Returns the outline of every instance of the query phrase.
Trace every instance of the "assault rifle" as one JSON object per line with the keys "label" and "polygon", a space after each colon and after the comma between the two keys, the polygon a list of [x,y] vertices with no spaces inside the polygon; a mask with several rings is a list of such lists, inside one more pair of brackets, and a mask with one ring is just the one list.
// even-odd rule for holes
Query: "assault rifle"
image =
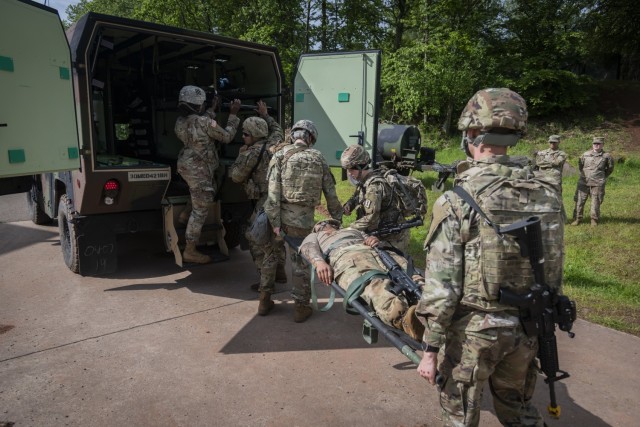
{"label": "assault rifle", "polygon": [[402,223],[395,223],[383,224],[376,230],[370,233],[366,233],[371,236],[375,236],[377,237],[397,233],[405,229],[416,227],[423,225],[423,219],[418,215]]}
{"label": "assault rifle", "polygon": [[575,335],[571,330],[576,317],[576,303],[563,295],[559,295],[557,291],[546,284],[544,273],[544,259],[541,226],[539,217],[534,216],[505,227],[500,227],[500,233],[514,236],[520,247],[521,256],[529,258],[533,270],[535,283],[528,294],[520,295],[506,289],[500,288],[499,303],[519,307],[521,323],[526,334],[531,337],[537,336],[539,345],[538,354],[541,365],[541,370],[545,375],[545,381],[548,385],[550,390],[550,403],[547,409],[550,414],[558,419],[560,415],[560,408],[556,401],[554,382],[570,377],[567,372],[560,370],[554,324],[558,324],[559,329],[568,333],[572,339]]}
{"label": "assault rifle", "polygon": [[[415,305],[421,299],[422,291],[420,287],[401,267],[390,254],[386,251],[375,246],[374,248],[383,264],[387,269],[391,283],[386,290],[388,290],[395,295],[404,294],[410,306]],[[408,270],[412,269],[411,262]]]}
{"label": "assault rifle", "polygon": [[447,165],[443,164],[433,161],[434,162],[423,164],[419,164],[418,169],[422,171],[433,171],[438,172],[438,179],[434,185],[436,189],[442,190],[444,182],[451,176],[455,176],[457,171],[456,164]]}

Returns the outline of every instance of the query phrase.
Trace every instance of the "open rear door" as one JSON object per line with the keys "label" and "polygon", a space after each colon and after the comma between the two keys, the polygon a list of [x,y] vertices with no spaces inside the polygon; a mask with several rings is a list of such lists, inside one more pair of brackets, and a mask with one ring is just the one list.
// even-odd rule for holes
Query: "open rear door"
{"label": "open rear door", "polygon": [[38,173],[78,169],[80,165],[70,49],[60,20],[56,10],[35,2],[14,0],[0,0],[0,111],[0,178],[32,175]]}
{"label": "open rear door", "polygon": [[318,143],[313,147],[321,151],[330,166],[340,166],[340,157],[345,148],[356,143],[363,145],[375,160],[378,115],[380,62],[380,50],[313,54],[302,55],[299,60],[294,82],[293,116],[295,122],[301,119],[311,119],[318,128],[319,136]]}

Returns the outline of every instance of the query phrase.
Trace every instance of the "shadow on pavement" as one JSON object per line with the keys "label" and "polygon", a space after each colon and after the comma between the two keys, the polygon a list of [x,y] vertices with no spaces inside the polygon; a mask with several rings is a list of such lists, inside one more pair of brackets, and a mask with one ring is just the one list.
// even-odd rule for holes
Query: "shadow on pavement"
{"label": "shadow on pavement", "polygon": [[[533,399],[534,404],[543,417],[547,427],[575,426],[602,427],[612,427],[596,415],[581,406],[572,399],[564,382],[555,382],[556,400],[561,409],[560,418],[557,419],[548,414],[547,407],[550,401],[549,396],[549,387],[544,381],[544,375],[539,375],[537,381]],[[482,410],[488,411],[495,415],[493,407],[492,398],[488,385],[486,385],[483,395]],[[570,381],[573,379],[569,378],[564,381]]]}
{"label": "shadow on pavement", "polygon": [[55,239],[55,243],[59,243],[58,236],[58,230],[56,225],[50,226],[39,226],[39,228],[29,228],[16,223],[0,223],[0,235],[3,237],[0,240],[0,255],[21,249],[51,239]]}

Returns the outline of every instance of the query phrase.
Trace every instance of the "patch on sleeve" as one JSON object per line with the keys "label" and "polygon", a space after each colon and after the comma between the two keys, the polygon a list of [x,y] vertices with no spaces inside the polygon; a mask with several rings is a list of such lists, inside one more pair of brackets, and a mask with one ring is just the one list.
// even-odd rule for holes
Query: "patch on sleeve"
{"label": "patch on sleeve", "polygon": [[367,199],[366,199],[363,204],[365,209],[369,209],[371,205],[371,200]]}

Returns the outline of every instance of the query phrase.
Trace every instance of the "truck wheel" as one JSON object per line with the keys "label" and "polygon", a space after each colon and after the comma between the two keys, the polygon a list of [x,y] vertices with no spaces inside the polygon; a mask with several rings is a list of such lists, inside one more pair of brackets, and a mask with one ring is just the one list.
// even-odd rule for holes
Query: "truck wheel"
{"label": "truck wheel", "polygon": [[60,238],[60,242],[64,260],[65,263],[70,270],[75,273],[79,273],[79,256],[77,242],[77,229],[75,224],[70,221],[71,217],[70,213],[71,209],[71,204],[66,195],[62,195],[60,199],[58,213],[58,222]]}
{"label": "truck wheel", "polygon": [[241,238],[242,228],[239,222],[235,221],[230,221],[228,222],[224,222],[225,232],[226,230],[225,236],[225,240],[228,250],[237,247],[240,243]]}
{"label": "truck wheel", "polygon": [[34,224],[41,225],[49,224],[52,222],[52,218],[45,213],[43,209],[43,198],[42,193],[38,187],[37,183],[33,183],[30,191],[26,193],[27,197],[27,201],[29,214],[31,219]]}

